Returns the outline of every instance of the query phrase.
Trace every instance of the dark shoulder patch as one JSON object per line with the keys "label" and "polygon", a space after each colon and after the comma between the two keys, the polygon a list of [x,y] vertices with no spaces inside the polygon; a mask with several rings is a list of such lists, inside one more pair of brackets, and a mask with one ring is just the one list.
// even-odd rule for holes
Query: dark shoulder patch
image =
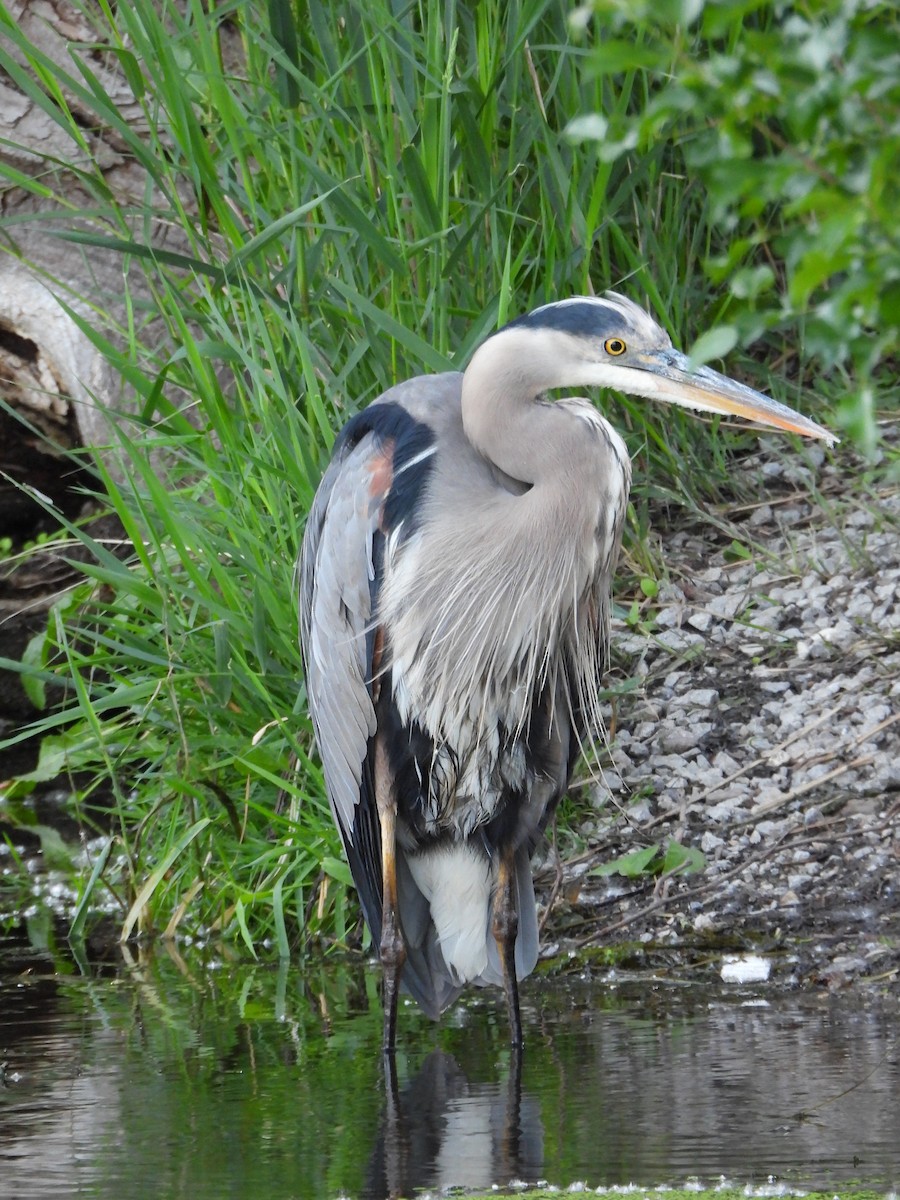
{"label": "dark shoulder patch", "polygon": [[431,472],[434,460],[435,434],[430,427],[414,418],[401,405],[390,402],[380,403],[376,402],[352,418],[341,432],[335,447],[335,455],[348,453],[370,432],[381,445],[393,444],[391,485],[384,505],[382,527],[388,534],[402,522],[406,522],[405,537],[417,527],[423,490]]}
{"label": "dark shoulder patch", "polygon": [[430,431],[414,419],[407,410],[397,403],[376,401],[352,417],[342,429],[336,441],[334,451],[335,455],[351,450],[369,433],[374,433],[379,442],[391,440],[396,442],[409,435],[410,427]]}

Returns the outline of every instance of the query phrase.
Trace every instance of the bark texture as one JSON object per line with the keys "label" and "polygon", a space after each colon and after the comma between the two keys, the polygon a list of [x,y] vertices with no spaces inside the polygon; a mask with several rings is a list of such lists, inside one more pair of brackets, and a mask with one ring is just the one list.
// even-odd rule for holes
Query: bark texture
{"label": "bark texture", "polygon": [[[54,232],[86,226],[73,214],[97,204],[74,165],[80,154],[118,203],[139,210],[147,201],[146,178],[114,130],[102,127],[95,112],[82,109],[76,96],[66,96],[88,155],[53,117],[18,86],[13,74],[0,71],[0,540],[0,656],[18,660],[29,637],[45,623],[47,607],[76,576],[58,551],[17,557],[18,548],[59,523],[54,508],[68,518],[84,516],[89,507],[82,492],[87,477],[70,452],[84,450],[86,456],[111,442],[107,411],[129,412],[129,393],[69,313],[88,317],[93,326],[105,320],[104,334],[115,340],[115,329],[126,313],[122,255],[62,241]],[[40,52],[77,78],[76,57],[85,60],[119,110],[138,131],[146,120],[113,56],[98,48],[99,31],[66,0],[14,0],[8,5],[20,29]],[[0,672],[0,718],[16,718],[28,709],[15,672]],[[0,44],[31,78],[32,71],[14,45],[0,33]],[[157,246],[172,237],[160,224],[152,232]],[[140,286],[132,273],[126,282],[133,298]]]}

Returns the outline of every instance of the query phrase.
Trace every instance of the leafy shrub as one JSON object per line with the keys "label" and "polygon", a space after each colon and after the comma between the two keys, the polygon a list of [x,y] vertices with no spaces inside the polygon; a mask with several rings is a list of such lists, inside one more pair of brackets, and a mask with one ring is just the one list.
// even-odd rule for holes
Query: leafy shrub
{"label": "leafy shrub", "polygon": [[900,90],[900,13],[895,5],[858,0],[830,0],[804,5],[775,5],[758,0],[637,4],[629,0],[599,0],[583,21],[604,31],[592,53],[594,70],[614,87],[632,70],[646,78],[646,102],[637,110],[578,116],[569,126],[571,135],[598,141],[604,159],[636,159],[668,146],[673,168],[704,186],[709,202],[704,218],[715,232],[702,267],[724,299],[716,320],[730,322],[745,346],[777,328],[789,335],[792,372],[804,386],[823,386],[838,400],[838,420],[866,447],[873,446],[875,400],[880,385],[885,404],[895,385],[900,324],[900,252],[896,216],[900,199]]}

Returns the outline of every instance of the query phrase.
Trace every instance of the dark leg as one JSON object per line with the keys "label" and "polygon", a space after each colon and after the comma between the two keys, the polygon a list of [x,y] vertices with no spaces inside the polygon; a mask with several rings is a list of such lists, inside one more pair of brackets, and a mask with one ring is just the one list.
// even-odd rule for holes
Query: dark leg
{"label": "dark leg", "polygon": [[400,977],[406,958],[406,949],[400,925],[397,904],[396,858],[396,808],[392,783],[385,752],[379,741],[375,751],[375,788],[381,832],[383,900],[382,911],[382,928],[379,948],[383,971],[383,1004],[384,1010],[383,1047],[384,1053],[393,1053],[395,1046],[396,1019]]}
{"label": "dark leg", "polygon": [[502,1168],[500,1174],[503,1178],[520,1177],[522,1172],[521,1132],[521,1099],[522,1045],[518,1044],[511,1047],[509,1075],[507,1081],[507,1100],[501,1145],[502,1151]]}
{"label": "dark leg", "polygon": [[511,1045],[521,1048],[523,1041],[515,963],[515,947],[518,924],[518,917],[514,895],[514,876],[513,851],[503,850],[499,862],[497,884],[493,900],[492,931],[498,947],[502,970],[508,1013]]}
{"label": "dark leg", "polygon": [[387,1195],[392,1200],[403,1195],[406,1191],[404,1183],[407,1177],[407,1144],[401,1110],[396,1068],[396,1055],[392,1052],[384,1052],[383,1059],[385,1086],[384,1158]]}

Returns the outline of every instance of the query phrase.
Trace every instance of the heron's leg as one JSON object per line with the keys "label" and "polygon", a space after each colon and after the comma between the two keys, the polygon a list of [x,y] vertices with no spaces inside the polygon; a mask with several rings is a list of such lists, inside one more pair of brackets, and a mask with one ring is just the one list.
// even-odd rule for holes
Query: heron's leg
{"label": "heron's leg", "polygon": [[498,868],[497,882],[493,898],[492,921],[492,932],[498,947],[507,1004],[511,1044],[515,1047],[522,1047],[523,1041],[515,961],[515,947],[518,924],[518,916],[515,897],[514,850],[506,849],[501,852]]}
{"label": "heron's leg", "polygon": [[407,1177],[408,1149],[406,1131],[400,1101],[395,1054],[386,1052],[383,1056],[383,1063],[385,1083],[384,1156],[385,1181],[388,1197],[398,1197],[405,1194],[404,1181]]}
{"label": "heron's leg", "polygon": [[511,1047],[509,1075],[507,1081],[506,1109],[504,1115],[502,1138],[500,1142],[502,1168],[498,1173],[504,1178],[516,1178],[522,1174],[522,1156],[521,1101],[522,1045],[518,1044]]}
{"label": "heron's leg", "polygon": [[375,746],[374,780],[381,835],[383,900],[382,905],[382,929],[379,949],[383,972],[383,1006],[384,1010],[383,1051],[388,1054],[394,1052],[397,1008],[400,977],[407,953],[399,920],[396,869],[396,805],[393,783],[385,749],[379,739]]}

